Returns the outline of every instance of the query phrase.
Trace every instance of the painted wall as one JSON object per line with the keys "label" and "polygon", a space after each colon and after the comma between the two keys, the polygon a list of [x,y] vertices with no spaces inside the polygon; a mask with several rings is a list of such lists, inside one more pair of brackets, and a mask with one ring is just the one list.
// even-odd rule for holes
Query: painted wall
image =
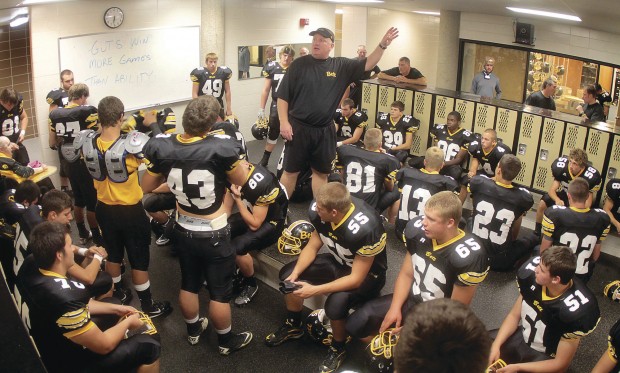
{"label": "painted wall", "polygon": [[[360,45],[366,45],[367,41],[366,34],[367,24],[368,16],[367,18],[368,10],[366,7],[342,7],[343,14],[342,17],[342,33],[341,56],[353,58],[353,57],[357,57],[357,47]],[[374,49],[375,45],[367,47],[369,54]],[[375,43],[372,39],[371,42]]]}

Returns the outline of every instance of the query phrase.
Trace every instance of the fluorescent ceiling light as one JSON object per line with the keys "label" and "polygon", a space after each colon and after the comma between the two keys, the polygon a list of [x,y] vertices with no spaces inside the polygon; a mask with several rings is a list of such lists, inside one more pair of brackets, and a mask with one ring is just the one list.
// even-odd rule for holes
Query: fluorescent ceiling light
{"label": "fluorescent ceiling light", "polygon": [[28,5],[44,3],[55,2],[64,1],[62,0],[25,0],[19,5]]}
{"label": "fluorescent ceiling light", "polygon": [[414,13],[426,15],[430,15],[439,16],[440,14],[440,12],[428,11],[413,11]]}
{"label": "fluorescent ceiling light", "polygon": [[24,24],[28,22],[29,18],[26,14],[25,16],[19,16],[15,18],[10,22],[10,26],[13,27],[17,27]]}
{"label": "fluorescent ceiling light", "polygon": [[335,12],[335,14],[344,14],[344,13],[343,9],[336,9]]}
{"label": "fluorescent ceiling light", "polygon": [[576,16],[559,13],[550,12],[530,9],[510,7],[505,7],[514,12],[541,16],[548,17],[563,19],[568,20],[580,22],[583,20]]}
{"label": "fluorescent ceiling light", "polygon": [[323,0],[326,2],[348,3],[384,3],[384,1],[382,0]]}

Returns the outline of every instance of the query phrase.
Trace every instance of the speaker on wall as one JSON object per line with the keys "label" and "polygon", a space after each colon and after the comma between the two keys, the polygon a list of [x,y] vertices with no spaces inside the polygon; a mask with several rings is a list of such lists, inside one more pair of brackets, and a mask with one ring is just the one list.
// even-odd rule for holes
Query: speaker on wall
{"label": "speaker on wall", "polygon": [[534,45],[534,25],[530,24],[522,23],[517,22],[516,26],[515,39],[515,43],[523,44],[528,45]]}

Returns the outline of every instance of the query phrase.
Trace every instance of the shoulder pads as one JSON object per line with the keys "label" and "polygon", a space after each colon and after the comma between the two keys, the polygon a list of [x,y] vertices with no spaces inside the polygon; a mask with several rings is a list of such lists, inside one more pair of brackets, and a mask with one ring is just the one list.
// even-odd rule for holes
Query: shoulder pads
{"label": "shoulder pads", "polygon": [[80,149],[84,144],[87,138],[92,138],[96,133],[95,131],[90,129],[86,129],[79,132],[75,137],[73,143],[74,148],[76,149]]}
{"label": "shoulder pads", "polygon": [[134,130],[128,133],[127,136],[125,143],[124,141],[125,146],[125,150],[130,154],[137,155],[141,153],[144,146],[149,139],[149,136],[143,133]]}

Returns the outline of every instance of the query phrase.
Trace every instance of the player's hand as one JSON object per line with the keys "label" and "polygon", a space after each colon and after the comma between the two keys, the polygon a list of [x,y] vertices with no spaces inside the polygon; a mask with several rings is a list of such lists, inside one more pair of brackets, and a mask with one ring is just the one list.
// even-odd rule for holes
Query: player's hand
{"label": "player's hand", "polygon": [[400,83],[404,81],[404,76],[400,75],[399,75],[395,77],[394,76],[394,81],[398,83]]}
{"label": "player's hand", "polygon": [[136,329],[140,327],[144,324],[142,320],[140,320],[140,315],[137,313],[132,313],[126,320],[130,321],[129,322],[128,329],[131,330]]}
{"label": "player's hand", "polygon": [[518,372],[522,369],[521,368],[518,364],[510,364],[503,368],[498,369],[496,372],[499,373],[509,373]]}
{"label": "player's hand", "polygon": [[116,315],[121,316],[121,317],[126,315],[129,314],[137,313],[138,311],[134,307],[125,305],[117,305],[116,309],[115,310]]}
{"label": "player's hand", "polygon": [[616,222],[618,223],[614,223],[614,225],[618,233],[620,233],[620,222]]}
{"label": "player's hand", "polygon": [[300,281],[296,281],[298,282],[293,282],[297,285],[301,285],[301,288],[293,292],[293,294],[301,298],[305,299],[313,296],[317,294],[318,292],[317,287],[306,282]]}
{"label": "player's hand", "polygon": [[565,205],[564,201],[560,200],[556,202],[556,205],[561,206],[565,206]]}
{"label": "player's hand", "polygon": [[490,352],[488,364],[489,366],[499,359],[500,357],[500,348],[494,344],[492,344]]}
{"label": "player's hand", "polygon": [[288,141],[292,141],[293,136],[293,132],[292,127],[288,121],[285,121],[281,120],[280,123],[280,133],[283,138]]}
{"label": "player's hand", "polygon": [[390,308],[386,314],[380,327],[379,332],[380,334],[394,325],[394,327],[400,329],[402,320],[402,313],[400,309],[394,309]]}
{"label": "player's hand", "polygon": [[297,273],[293,272],[285,279],[285,281],[296,282],[298,279],[299,275]]}
{"label": "player's hand", "polygon": [[236,185],[232,184],[230,188],[232,196],[236,199],[241,197],[241,186]]}
{"label": "player's hand", "polygon": [[264,108],[260,108],[258,112],[258,119],[264,119],[265,115],[265,113]]}
{"label": "player's hand", "polygon": [[144,114],[143,124],[148,127],[152,124],[155,123],[157,123],[157,111],[155,110],[149,110],[151,111],[146,111]]}
{"label": "player's hand", "polygon": [[228,117],[233,115],[232,110],[227,108],[226,112],[226,116]]}
{"label": "player's hand", "polygon": [[9,149],[12,151],[15,151],[19,149],[19,147],[16,143],[12,143],[12,141],[9,145]]}
{"label": "player's hand", "polygon": [[474,177],[476,174],[476,172],[474,171],[470,171],[468,174],[468,176],[470,179]]}
{"label": "player's hand", "polygon": [[25,137],[25,130],[20,130],[20,134],[18,138],[17,143],[22,143]]}
{"label": "player's hand", "polygon": [[395,39],[399,36],[399,32],[397,28],[391,26],[381,40],[380,44],[385,47],[389,46],[392,42]]}
{"label": "player's hand", "polygon": [[106,259],[108,255],[106,249],[100,246],[92,246],[87,250],[89,251],[88,255],[90,256],[99,255],[105,259]]}

